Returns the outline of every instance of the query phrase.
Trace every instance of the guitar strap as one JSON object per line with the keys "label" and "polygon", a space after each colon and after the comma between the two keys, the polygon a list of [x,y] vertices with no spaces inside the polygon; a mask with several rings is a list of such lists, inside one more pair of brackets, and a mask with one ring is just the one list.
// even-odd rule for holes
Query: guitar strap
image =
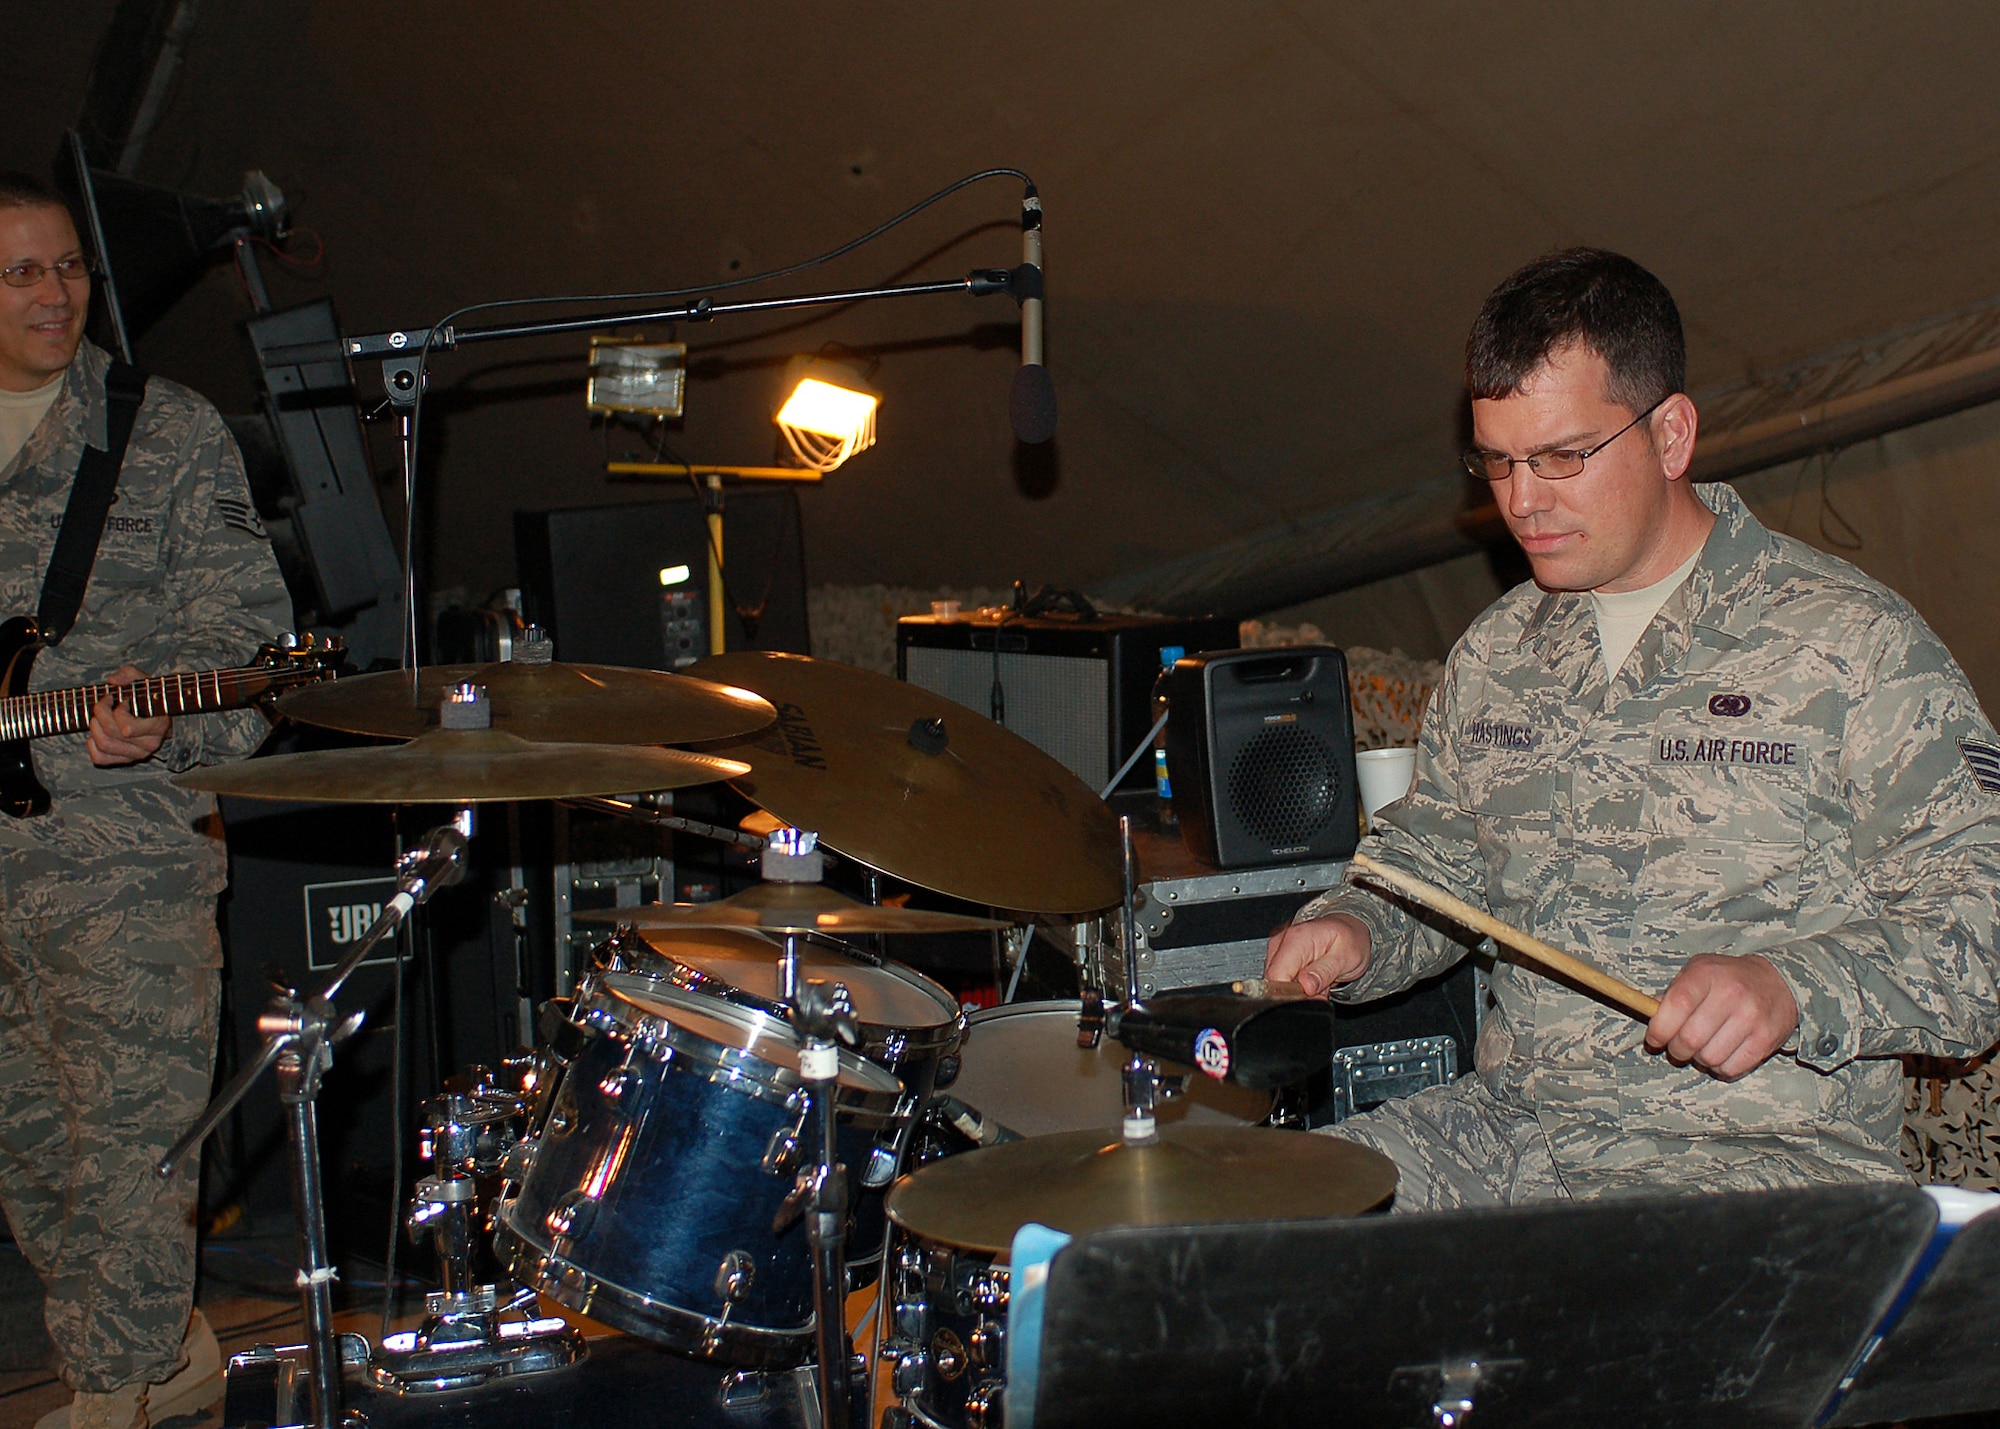
{"label": "guitar strap", "polygon": [[57,645],[69,631],[79,611],[113,500],[119,473],[145,390],[147,375],[135,367],[114,358],[105,377],[107,402],[106,449],[86,445],[73,485],[41,591],[37,616],[40,638],[44,645]]}

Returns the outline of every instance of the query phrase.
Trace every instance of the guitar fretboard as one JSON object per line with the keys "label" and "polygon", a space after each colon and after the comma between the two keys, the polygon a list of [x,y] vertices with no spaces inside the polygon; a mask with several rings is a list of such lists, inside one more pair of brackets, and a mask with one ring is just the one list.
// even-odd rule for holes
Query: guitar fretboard
{"label": "guitar fretboard", "polygon": [[239,708],[281,681],[269,669],[249,668],[166,675],[118,687],[107,683],[0,698],[0,739],[28,738],[82,732],[88,728],[92,711],[101,700],[116,697],[140,717],[175,716],[190,712]]}

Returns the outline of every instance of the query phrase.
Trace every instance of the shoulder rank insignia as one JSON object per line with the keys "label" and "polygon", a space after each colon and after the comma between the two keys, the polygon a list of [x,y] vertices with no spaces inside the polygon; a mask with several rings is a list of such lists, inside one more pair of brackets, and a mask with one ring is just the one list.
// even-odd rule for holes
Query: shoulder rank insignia
{"label": "shoulder rank insignia", "polygon": [[1956,741],[1975,780],[1981,789],[1990,794],[2000,794],[2000,746],[1980,740],[1960,738]]}

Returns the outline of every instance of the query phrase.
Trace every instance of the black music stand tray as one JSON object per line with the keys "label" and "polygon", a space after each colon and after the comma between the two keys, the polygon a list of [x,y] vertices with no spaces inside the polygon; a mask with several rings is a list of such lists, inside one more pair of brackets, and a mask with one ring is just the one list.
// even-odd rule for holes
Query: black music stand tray
{"label": "black music stand tray", "polygon": [[1438,1426],[1772,1426],[1802,1429],[1824,1405],[1929,1239],[1937,1212],[1916,1187],[1849,1186],[1766,1192],[1699,1194],[1319,1222],[1111,1230],[1077,1238],[1049,1266],[1034,1421],[1037,1429],[1089,1426]]}
{"label": "black music stand tray", "polygon": [[1822,1423],[1843,1427],[2000,1409],[2000,1210],[1978,1217],[1959,1230],[1902,1315],[1858,1373],[1851,1388]]}

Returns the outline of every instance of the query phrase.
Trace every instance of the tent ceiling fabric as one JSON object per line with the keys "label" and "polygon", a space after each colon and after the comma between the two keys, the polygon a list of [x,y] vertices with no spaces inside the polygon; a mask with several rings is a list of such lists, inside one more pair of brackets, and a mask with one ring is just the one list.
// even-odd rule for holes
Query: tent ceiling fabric
{"label": "tent ceiling fabric", "polygon": [[[991,585],[1016,577],[1088,585],[1445,474],[1459,440],[1459,347],[1477,301],[1502,274],[1549,246],[1586,240],[1631,252],[1675,289],[1689,326],[1693,385],[1712,387],[2000,293],[2000,145],[1988,58],[2000,50],[2000,9],[1976,3],[1838,8],[1792,0],[1754,6],[1354,5],[1343,3],[812,7],[785,3],[393,6],[373,0],[204,0],[172,101],[137,176],[199,193],[230,194],[250,166],[270,172],[329,251],[318,279],[272,274],[280,303],[332,295],[350,332],[423,322],[482,298],[711,281],[829,248],[960,174],[998,162],[1030,170],[1046,202],[1049,357],[1063,412],[1054,455],[1016,452],[1005,420],[1016,316],[1006,299],[913,300],[790,320],[685,328],[694,374],[674,448],[696,462],[764,463],[774,455],[768,417],[783,357],[834,341],[879,357],[880,444],[803,497],[814,582]],[[544,340],[451,354],[436,364],[429,485],[433,582],[483,594],[512,580],[512,510],[643,497],[604,478],[605,439],[583,412],[582,342]],[[11,103],[0,163],[44,167],[77,108],[109,0],[14,0],[5,70]],[[997,182],[954,199],[883,242],[783,290],[1016,263],[1015,188]],[[245,305],[221,270],[141,344],[149,364],[247,410],[247,354],[226,341]]]}

